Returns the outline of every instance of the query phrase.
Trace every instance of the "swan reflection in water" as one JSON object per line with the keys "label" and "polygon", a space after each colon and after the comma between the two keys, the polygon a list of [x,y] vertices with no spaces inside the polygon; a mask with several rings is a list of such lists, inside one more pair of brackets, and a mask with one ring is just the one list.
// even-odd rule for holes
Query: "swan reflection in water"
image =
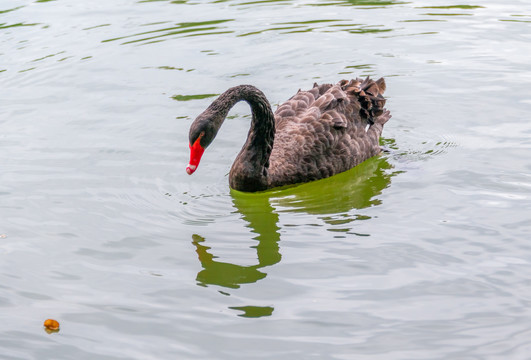
{"label": "swan reflection in water", "polygon": [[[321,215],[319,219],[333,226],[333,216],[339,214],[346,217],[348,222],[360,219],[360,215],[350,214],[351,210],[359,210],[380,204],[381,200],[377,198],[385,188],[389,187],[391,180],[399,171],[394,172],[385,155],[370,159],[348,171],[326,179],[278,190],[252,194],[231,190],[232,201],[237,213],[241,214],[251,232],[257,235],[253,237],[258,243],[250,248],[256,249],[257,259],[256,264],[248,266],[239,265],[221,261],[211,252],[211,248],[205,245],[206,239],[195,233],[192,238],[202,269],[197,275],[196,280],[200,286],[216,285],[235,290],[244,284],[254,283],[266,277],[267,273],[262,269],[280,262],[281,256],[279,244],[280,238],[279,213],[303,212],[309,214]],[[250,317],[270,316],[274,307],[251,306],[231,307],[244,312],[239,316]],[[371,217],[362,217],[365,220]]]}

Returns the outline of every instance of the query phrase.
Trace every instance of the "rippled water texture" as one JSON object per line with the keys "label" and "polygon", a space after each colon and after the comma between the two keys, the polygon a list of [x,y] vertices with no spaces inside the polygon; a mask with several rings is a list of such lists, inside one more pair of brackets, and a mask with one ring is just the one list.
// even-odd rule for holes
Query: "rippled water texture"
{"label": "rippled water texture", "polygon": [[[1,359],[486,359],[530,359],[531,350],[531,194],[531,68],[531,4],[526,1],[389,0],[143,1],[2,0],[0,6],[0,273]],[[368,76],[387,78],[387,106],[394,116],[385,128],[382,144],[390,151],[346,173],[314,183],[258,194],[244,194],[228,189],[228,171],[248,131],[250,117],[247,105],[237,104],[193,177],[186,174],[189,124],[219,94],[232,85],[247,83],[260,87],[275,105],[315,83]],[[59,333],[45,333],[42,323],[49,318],[60,322]]]}

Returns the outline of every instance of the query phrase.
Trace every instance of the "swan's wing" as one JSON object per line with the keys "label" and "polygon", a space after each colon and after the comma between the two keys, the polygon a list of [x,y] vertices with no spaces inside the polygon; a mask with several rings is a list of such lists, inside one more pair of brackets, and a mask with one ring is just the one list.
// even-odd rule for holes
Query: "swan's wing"
{"label": "swan's wing", "polygon": [[385,91],[386,85],[383,77],[375,81],[367,77],[365,80],[360,79],[344,80],[335,85],[329,84],[323,84],[319,85],[315,83],[311,90],[303,91],[299,90],[294,96],[284,103],[279,106],[275,113],[276,122],[297,121],[297,118],[303,118],[309,114],[316,115],[315,109],[319,110],[321,116],[328,115],[324,117],[323,121],[331,121],[339,127],[345,127],[349,117],[357,117],[359,112],[360,117],[364,119],[371,125],[384,111],[385,99],[382,95]]}
{"label": "swan's wing", "polygon": [[368,77],[364,80],[358,79],[348,81],[344,80],[338,84],[348,95],[351,103],[357,103],[360,117],[371,125],[377,122],[381,122],[382,126],[388,119],[384,120],[385,117],[380,116],[384,113],[384,106],[386,101],[383,95],[386,89],[385,79],[381,78],[375,81]]}
{"label": "swan's wing", "polygon": [[[319,119],[327,111],[337,108],[341,102],[347,100],[346,94],[337,85],[327,84],[318,85],[316,82],[311,90],[303,91],[299,90],[294,96],[284,103],[279,106],[275,113],[277,129],[282,128],[289,122],[299,122],[304,119],[307,122],[309,118]],[[346,127],[346,120],[338,114],[329,114],[322,120],[332,122],[336,128],[341,128]]]}
{"label": "swan's wing", "polygon": [[346,129],[349,121],[348,116],[351,111],[350,107],[349,99],[345,91],[338,85],[335,85],[331,87],[311,105],[311,109],[318,109],[314,113],[319,116],[319,122],[326,123],[331,127],[337,130]]}
{"label": "swan's wing", "polygon": [[292,119],[300,116],[309,109],[312,105],[321,95],[319,92],[319,87],[314,85],[314,88],[307,91],[303,91],[299,90],[296,94],[287,101],[278,107],[274,114],[277,121],[283,119]]}
{"label": "swan's wing", "polygon": [[[270,172],[271,178],[275,186],[287,183],[303,182],[323,178],[349,169],[379,152],[378,140],[383,125],[390,115],[383,110],[385,102],[382,94],[385,89],[385,82],[381,79],[377,81],[356,79],[348,81],[344,80],[335,85],[327,84],[314,86],[311,90],[298,92],[289,100],[280,106],[275,113],[276,123],[275,139],[270,159],[271,163]],[[376,128],[367,130],[367,126],[375,123],[379,124]]]}

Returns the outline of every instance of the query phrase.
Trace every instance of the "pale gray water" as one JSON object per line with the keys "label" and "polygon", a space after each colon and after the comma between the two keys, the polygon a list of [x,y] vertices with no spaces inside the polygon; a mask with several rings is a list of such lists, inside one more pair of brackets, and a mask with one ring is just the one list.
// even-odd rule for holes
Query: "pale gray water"
{"label": "pale gray water", "polygon": [[[0,359],[18,359],[529,359],[531,355],[531,153],[531,31],[531,3],[523,1],[364,1],[360,0],[210,1],[148,1],[2,0],[0,7],[0,253]],[[314,83],[366,75],[387,77],[388,107],[394,115],[384,131],[385,143],[392,151],[349,172],[323,181],[260,195],[247,195],[229,191],[227,173],[248,131],[249,107],[237,105],[192,178],[186,174],[189,124],[217,95],[235,84],[251,83],[263,90],[275,105]],[[61,322],[61,332],[47,335],[41,324],[49,317]]]}

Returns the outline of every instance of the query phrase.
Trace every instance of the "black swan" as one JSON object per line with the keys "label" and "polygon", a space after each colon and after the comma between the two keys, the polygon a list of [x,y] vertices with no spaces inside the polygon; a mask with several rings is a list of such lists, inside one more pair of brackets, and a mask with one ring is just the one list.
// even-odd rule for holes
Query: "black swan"
{"label": "black swan", "polygon": [[190,151],[190,162],[186,169],[187,173],[191,175],[197,168],[205,148],[212,142],[229,111],[237,102],[244,100],[250,105],[252,112],[251,126],[245,144],[235,160],[229,174],[229,186],[238,191],[255,192],[285,185],[307,182],[325,178],[350,169],[371,157],[380,153],[379,139],[384,125],[391,117],[390,112],[384,109],[385,100],[383,96],[386,86],[383,77],[376,81],[367,77],[366,79],[343,80],[336,84],[315,84],[311,90],[305,91],[299,90],[290,100],[279,106],[274,114],[265,95],[256,87],[249,85],[242,85],[230,88],[222,94],[202,113],[193,122],[189,130]]}

